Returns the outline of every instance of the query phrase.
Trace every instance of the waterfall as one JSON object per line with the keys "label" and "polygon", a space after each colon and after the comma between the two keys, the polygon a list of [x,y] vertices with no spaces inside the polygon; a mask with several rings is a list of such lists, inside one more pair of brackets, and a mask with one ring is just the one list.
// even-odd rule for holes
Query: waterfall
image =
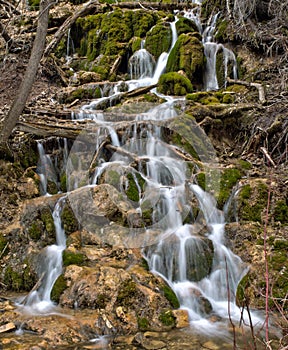
{"label": "waterfall", "polygon": [[47,190],[48,181],[50,180],[55,183],[57,182],[57,177],[55,168],[53,163],[49,155],[47,155],[41,142],[38,142],[37,144],[39,156],[39,161],[37,167],[37,172],[39,176],[40,180],[40,191],[42,195],[49,195],[48,191]]}
{"label": "waterfall", "polygon": [[26,296],[20,305],[25,308],[26,311],[34,313],[50,313],[55,308],[55,304],[50,300],[50,295],[55,282],[62,272],[62,253],[66,246],[66,239],[61,220],[61,214],[64,202],[65,202],[65,197],[61,197],[56,204],[52,215],[53,217],[56,234],[56,244],[51,245],[44,248],[39,257],[38,275],[40,276],[39,285],[37,289],[30,292],[27,297]]}
{"label": "waterfall", "polygon": [[[170,23],[172,35],[172,40],[169,52],[163,52],[158,59],[156,65],[152,56],[148,51],[142,48],[142,42],[141,45],[141,49],[135,52],[131,57],[129,61],[130,73],[131,80],[125,82],[128,87],[128,92],[138,88],[156,84],[158,81],[160,76],[165,70],[169,54],[171,51],[177,40],[176,23],[178,19],[176,16],[174,22]],[[79,113],[73,113],[72,119],[91,119],[98,120],[98,113],[87,112],[87,110],[96,110],[99,105],[104,101],[112,101],[121,91],[123,81],[117,84],[116,84],[112,92],[109,96],[103,97],[93,101],[89,104],[82,106],[82,111]]]}
{"label": "waterfall", "polygon": [[154,69],[155,62],[153,57],[146,49],[142,48],[141,49],[137,51],[133,54],[129,60],[130,75],[131,79],[142,79],[148,77],[152,77]]}
{"label": "waterfall", "polygon": [[[185,17],[193,21],[197,26],[202,36],[202,40],[204,48],[204,52],[206,59],[206,64],[204,76],[204,87],[206,91],[213,90],[217,90],[220,88],[226,87],[226,82],[228,75],[228,68],[230,64],[232,68],[233,79],[237,79],[237,65],[236,58],[233,52],[222,44],[216,43],[214,40],[214,36],[216,28],[216,24],[219,14],[220,13],[215,14],[212,18],[210,23],[203,29],[200,19],[200,6],[193,9],[185,11],[184,14]],[[217,65],[223,67],[224,74],[223,78],[224,82],[224,86],[219,86],[217,74]],[[221,59],[220,55],[222,52],[223,58]]]}

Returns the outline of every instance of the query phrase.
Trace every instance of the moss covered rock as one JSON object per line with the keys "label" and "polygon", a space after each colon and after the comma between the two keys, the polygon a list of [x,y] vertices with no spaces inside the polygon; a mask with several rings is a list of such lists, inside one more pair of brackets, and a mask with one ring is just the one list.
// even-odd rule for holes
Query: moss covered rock
{"label": "moss covered rock", "polygon": [[170,25],[168,22],[163,22],[165,23],[160,23],[155,25],[147,34],[145,44],[145,48],[156,58],[154,59],[158,59],[162,52],[168,52],[172,42],[172,33]]}
{"label": "moss covered rock", "polygon": [[53,288],[52,288],[50,297],[54,302],[58,303],[61,295],[67,287],[67,283],[65,279],[63,274],[61,274],[57,279],[54,284]]}
{"label": "moss covered rock", "polygon": [[189,19],[185,17],[180,17],[176,23],[176,28],[178,36],[179,36],[182,34],[184,34],[192,32],[198,32],[198,30],[197,26],[194,21],[192,21]]}
{"label": "moss covered rock", "polygon": [[157,91],[164,94],[169,95],[183,96],[192,91],[193,88],[191,83],[189,79],[183,75],[176,72],[169,72],[171,73],[166,73],[161,75],[159,80],[158,85]]}
{"label": "moss covered rock", "polygon": [[183,70],[193,85],[197,85],[202,86],[203,80],[202,81],[205,60],[204,55],[204,50],[203,45],[199,39],[198,34],[192,33],[186,34],[181,34],[178,39],[173,48],[169,56],[166,69],[167,72],[176,72],[180,70]]}

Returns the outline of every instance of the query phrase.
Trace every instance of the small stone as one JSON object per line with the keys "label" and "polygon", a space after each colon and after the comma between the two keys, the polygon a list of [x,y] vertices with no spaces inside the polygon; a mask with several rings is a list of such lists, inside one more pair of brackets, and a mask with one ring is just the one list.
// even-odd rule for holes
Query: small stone
{"label": "small stone", "polygon": [[150,340],[144,339],[142,343],[143,348],[148,350],[152,350],[163,349],[165,346],[166,348],[166,343],[162,342],[164,341],[156,340]]}
{"label": "small stone", "polygon": [[204,349],[205,348],[212,350],[218,350],[219,348],[219,346],[210,341],[207,342],[202,345]]}

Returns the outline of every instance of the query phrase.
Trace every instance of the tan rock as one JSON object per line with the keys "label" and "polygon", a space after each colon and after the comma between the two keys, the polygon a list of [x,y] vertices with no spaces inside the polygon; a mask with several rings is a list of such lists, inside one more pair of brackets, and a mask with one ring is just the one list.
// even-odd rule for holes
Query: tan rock
{"label": "tan rock", "polygon": [[14,323],[12,322],[10,322],[5,324],[1,326],[0,327],[0,333],[4,333],[15,329],[16,327]]}
{"label": "tan rock", "polygon": [[172,310],[173,315],[176,319],[176,328],[182,328],[189,327],[189,315],[187,310],[183,309]]}

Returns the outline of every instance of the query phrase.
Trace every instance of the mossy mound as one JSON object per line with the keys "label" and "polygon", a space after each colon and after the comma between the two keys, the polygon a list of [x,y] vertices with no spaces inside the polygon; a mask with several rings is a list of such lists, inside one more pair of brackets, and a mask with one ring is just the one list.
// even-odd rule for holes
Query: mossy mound
{"label": "mossy mound", "polygon": [[220,103],[220,100],[211,92],[206,92],[203,91],[199,92],[195,92],[187,95],[186,98],[187,100],[203,104],[204,105],[215,104]]}
{"label": "mossy mound", "polygon": [[86,256],[82,253],[77,251],[73,251],[66,249],[65,251],[64,249],[62,256],[63,260],[63,264],[64,266],[75,265],[83,265],[86,260]]}
{"label": "mossy mound", "polygon": [[166,71],[169,72],[178,72],[179,70],[183,70],[193,85],[202,86],[203,82],[204,62],[205,64],[204,51],[203,45],[198,37],[198,33],[189,33],[187,34],[181,34],[178,39],[170,53],[167,64]]}
{"label": "mossy mound", "polygon": [[55,238],[55,227],[51,209],[47,206],[43,206],[34,212],[29,214],[30,216],[25,219],[25,230],[33,241],[39,241],[43,238],[43,242],[49,238],[49,241]]}
{"label": "mossy mound", "polygon": [[162,23],[156,24],[147,34],[146,38],[145,47],[155,58],[157,60],[161,54],[161,53],[170,51],[169,50],[172,42],[172,33],[170,25],[167,21]]}
{"label": "mossy mound", "polygon": [[63,225],[66,235],[68,235],[78,230],[78,222],[75,216],[73,211],[67,202],[65,204],[61,214],[62,225]]}
{"label": "mossy mound", "polygon": [[55,282],[50,295],[51,300],[57,303],[58,303],[61,295],[67,287],[67,283],[65,279],[63,274],[61,274],[57,279]]}
{"label": "mossy mound", "polygon": [[[77,19],[76,23],[71,28],[71,36],[76,52],[82,57],[86,57],[78,63],[78,67],[81,63],[81,69],[85,70],[89,70],[99,74],[102,80],[108,79],[113,80],[116,78],[110,76],[110,70],[116,60],[120,58],[120,63],[118,67],[120,73],[126,73],[127,67],[127,59],[131,53],[140,48],[141,40],[145,35],[156,23],[159,17],[157,13],[152,13],[141,10],[132,11],[127,9],[126,11],[116,8],[112,11],[82,17]],[[59,49],[58,49],[60,56],[64,53]],[[66,46],[65,41],[61,46]]]}
{"label": "mossy mound", "polygon": [[192,91],[193,88],[191,83],[189,79],[181,74],[180,74],[176,72],[170,72],[161,75],[159,80],[158,85],[157,91],[164,94],[169,95],[183,96]]}
{"label": "mossy mound", "polygon": [[182,34],[184,34],[192,32],[198,32],[197,24],[189,19],[185,17],[180,17],[176,23],[176,28],[178,36],[179,36]]}
{"label": "mossy mound", "polygon": [[29,262],[27,258],[25,258],[21,265],[16,267],[8,266],[5,271],[3,281],[7,290],[19,292],[20,291],[30,291],[35,284],[37,280],[37,276],[32,266]]}

